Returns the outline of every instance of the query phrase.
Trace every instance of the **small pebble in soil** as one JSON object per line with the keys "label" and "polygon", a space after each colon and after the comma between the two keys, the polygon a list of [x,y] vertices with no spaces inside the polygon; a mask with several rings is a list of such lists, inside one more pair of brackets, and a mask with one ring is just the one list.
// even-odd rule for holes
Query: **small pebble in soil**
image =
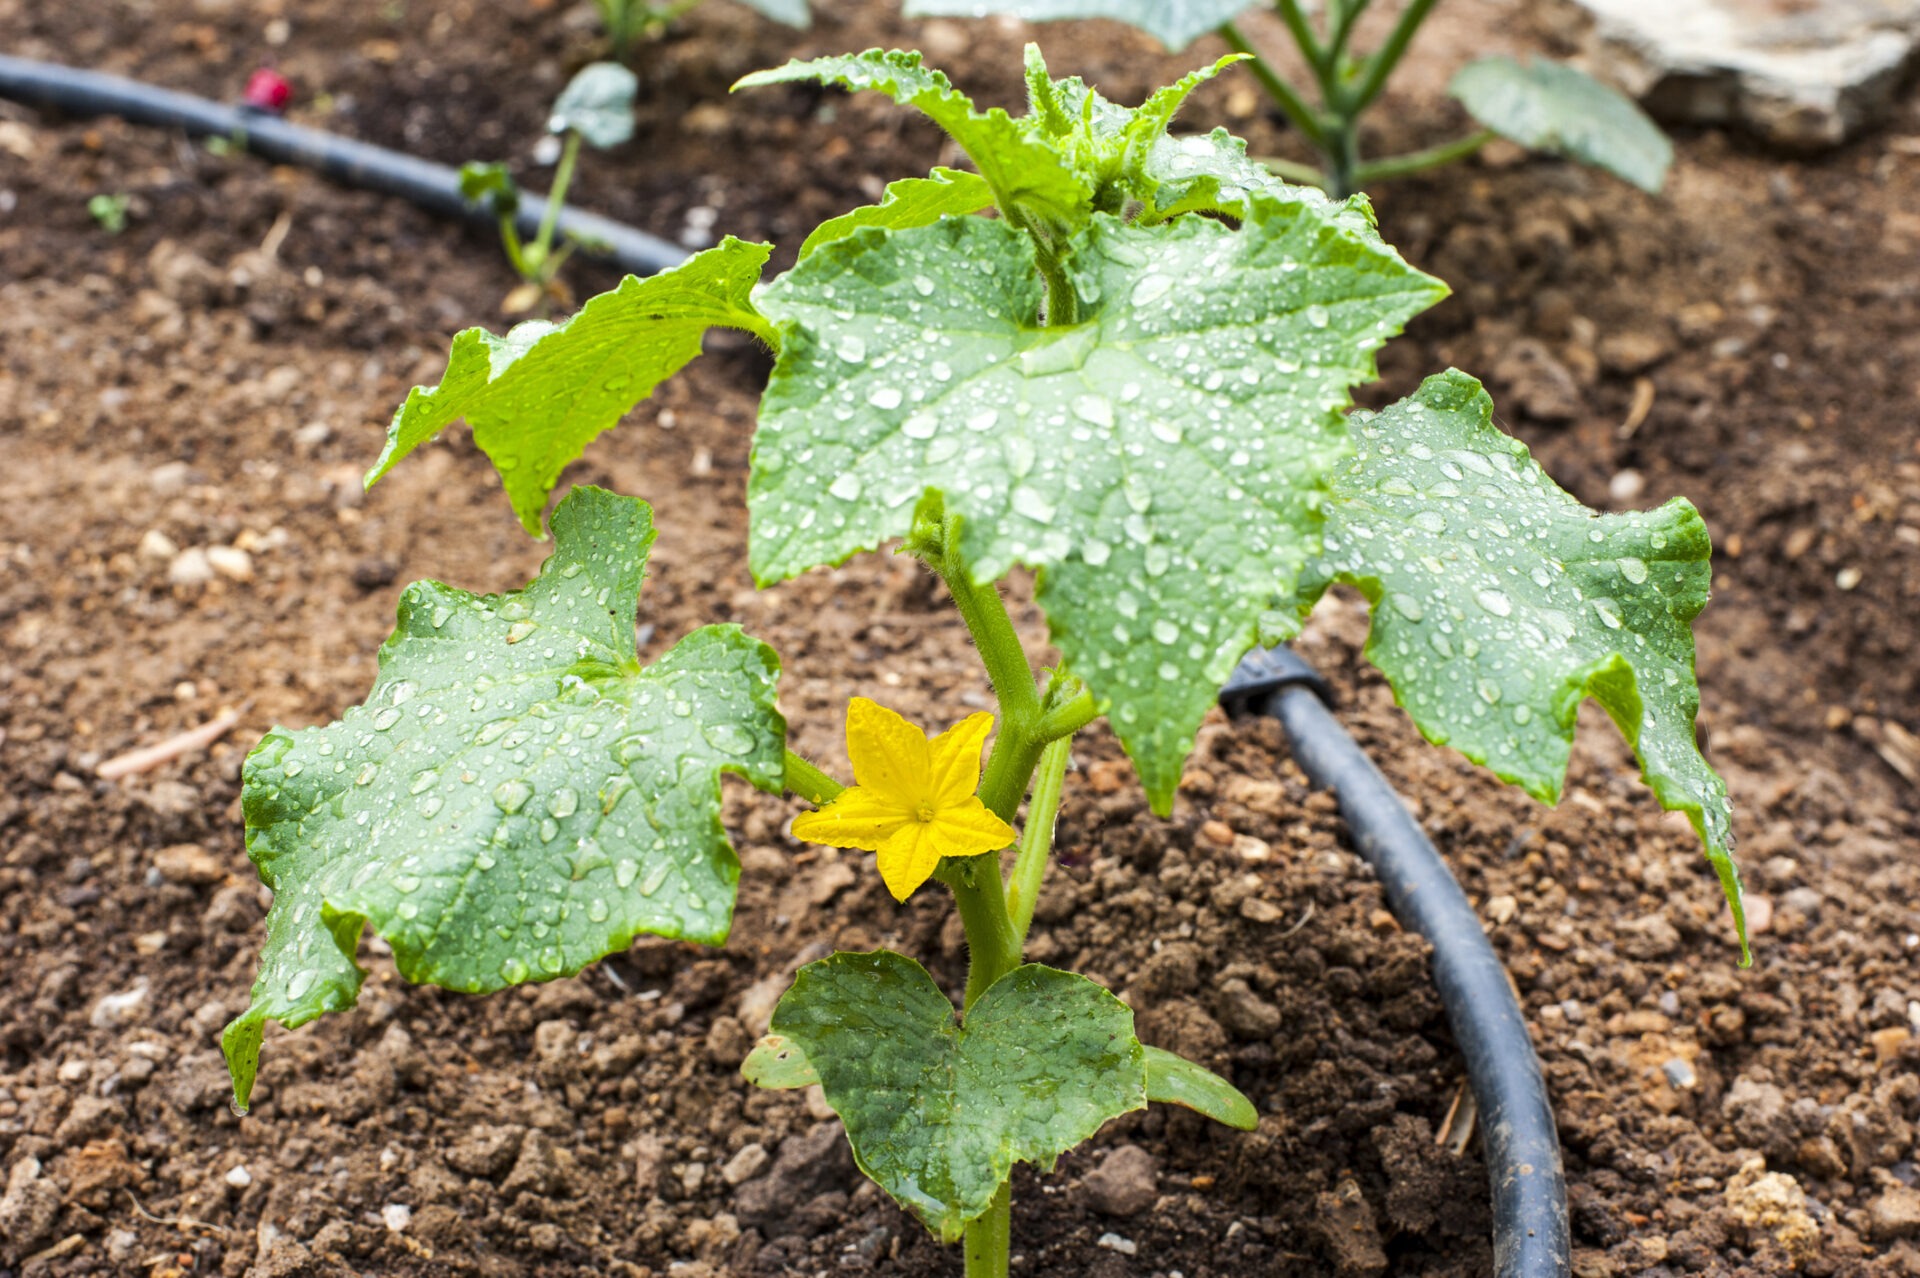
{"label": "small pebble in soil", "polygon": [[1098,1241],[1098,1246],[1130,1256],[1135,1255],[1137,1251],[1137,1246],[1134,1242],[1115,1233],[1109,1232],[1101,1235]]}
{"label": "small pebble in soil", "polygon": [[382,1208],[381,1217],[386,1227],[390,1232],[399,1233],[406,1230],[412,1219],[412,1209],[405,1204],[391,1203]]}
{"label": "small pebble in soil", "polygon": [[1698,1083],[1697,1075],[1690,1063],[1680,1058],[1672,1058],[1662,1064],[1662,1072],[1670,1086],[1679,1091],[1692,1090]]}
{"label": "small pebble in soil", "polygon": [[226,1173],[224,1180],[230,1186],[237,1189],[245,1189],[253,1183],[253,1178],[247,1167],[243,1165],[237,1165]]}

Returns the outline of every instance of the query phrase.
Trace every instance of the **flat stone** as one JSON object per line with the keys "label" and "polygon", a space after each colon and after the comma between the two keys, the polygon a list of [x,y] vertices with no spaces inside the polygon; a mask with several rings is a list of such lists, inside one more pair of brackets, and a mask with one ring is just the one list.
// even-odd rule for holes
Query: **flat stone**
{"label": "flat stone", "polygon": [[1638,0],[1549,0],[1585,21],[1584,51],[1600,77],[1621,85],[1661,121],[1743,127],[1775,145],[1800,151],[1834,147],[1885,117],[1920,41],[1920,0]]}

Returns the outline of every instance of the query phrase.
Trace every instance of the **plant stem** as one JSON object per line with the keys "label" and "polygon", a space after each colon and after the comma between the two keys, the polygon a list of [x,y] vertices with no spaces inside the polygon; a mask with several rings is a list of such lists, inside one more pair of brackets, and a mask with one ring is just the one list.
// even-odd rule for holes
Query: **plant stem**
{"label": "plant stem", "polygon": [[1353,172],[1355,185],[1364,186],[1375,181],[1405,176],[1448,164],[1472,155],[1498,136],[1493,130],[1481,130],[1473,134],[1438,146],[1360,164]]}
{"label": "plant stem", "polygon": [[1001,1185],[986,1213],[968,1225],[965,1236],[965,1278],[1007,1278],[1009,1271],[1010,1241],[1010,1181]]}
{"label": "plant stem", "polygon": [[823,805],[838,796],[846,788],[829,774],[789,749],[785,751],[784,768],[784,785],[787,790],[818,806]]}
{"label": "plant stem", "polygon": [[1316,148],[1324,151],[1327,146],[1327,137],[1319,116],[1278,74],[1248,41],[1233,22],[1221,24],[1216,31],[1233,51],[1250,55],[1251,61],[1247,63],[1248,68],[1287,117]]}
{"label": "plant stem", "polygon": [[1350,119],[1356,117],[1381,91],[1390,73],[1405,52],[1418,28],[1432,7],[1435,0],[1410,0],[1385,43],[1364,63],[1365,74],[1357,90],[1339,104],[1340,111]]}
{"label": "plant stem", "polygon": [[1042,753],[1028,807],[1028,814],[1011,878],[1007,888],[1007,901],[1015,936],[1022,947],[1029,931],[1037,898],[1051,851],[1056,821],[1064,786],[1064,777],[1071,751],[1072,737],[1067,735],[1051,741]]}
{"label": "plant stem", "polygon": [[1324,189],[1328,182],[1327,175],[1320,169],[1308,164],[1293,161],[1280,157],[1263,157],[1256,157],[1258,162],[1278,176],[1290,182]]}
{"label": "plant stem", "polygon": [[1299,0],[1276,0],[1277,7],[1288,30],[1311,68],[1315,70],[1323,82],[1331,71],[1331,64],[1328,54],[1309,25]]}
{"label": "plant stem", "polygon": [[548,259],[554,233],[560,212],[564,205],[566,192],[571,180],[581,145],[581,136],[577,131],[569,130],[537,234],[538,258],[544,268]]}

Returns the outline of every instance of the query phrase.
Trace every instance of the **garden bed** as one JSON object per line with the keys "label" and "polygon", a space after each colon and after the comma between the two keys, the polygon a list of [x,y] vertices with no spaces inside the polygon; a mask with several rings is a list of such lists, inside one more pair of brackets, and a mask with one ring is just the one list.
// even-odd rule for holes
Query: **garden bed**
{"label": "garden bed", "polygon": [[[680,1260],[728,1273],[955,1273],[959,1261],[862,1181],[804,1094],[752,1092],[735,1071],[794,967],[833,948],[899,947],[957,987],[966,956],[937,901],[895,906],[866,859],[785,839],[792,804],[728,786],[746,876],[733,945],[721,952],[650,942],[573,980],[473,1001],[403,984],[376,953],[359,1011],[273,1038],[251,1118],[231,1116],[215,1035],[246,1000],[264,914],[236,815],[240,758],[267,725],[323,722],[363,695],[400,586],[418,576],[494,591],[525,581],[543,554],[515,528],[487,462],[456,432],[365,496],[358,480],[407,386],[437,379],[451,330],[496,317],[512,278],[491,241],[388,202],[113,122],[55,123],[0,109],[0,995],[0,1169],[41,1164],[0,1207],[0,1274],[50,1247],[35,1273],[663,1273]],[[1608,510],[1690,495],[1716,536],[1716,599],[1700,623],[1703,724],[1733,792],[1756,925],[1754,969],[1742,973],[1718,891],[1685,822],[1660,814],[1610,728],[1588,723],[1561,808],[1550,812],[1420,740],[1358,657],[1365,612],[1350,594],[1324,604],[1302,648],[1341,688],[1344,717],[1414,805],[1483,914],[1534,1019],[1566,1146],[1578,1273],[1920,1273],[1913,1122],[1920,1119],[1920,765],[1907,732],[1920,729],[1920,338],[1920,108],[1826,159],[1786,164],[1718,134],[1686,136],[1664,201],[1573,168],[1501,156],[1376,192],[1385,237],[1457,293],[1382,354],[1381,403],[1449,362],[1487,378],[1505,423],[1577,497]],[[1170,1110],[1123,1118],[1046,1179],[1022,1175],[1016,1273],[1487,1273],[1486,1175],[1471,1140],[1456,1154],[1462,1076],[1418,942],[1393,925],[1325,796],[1310,796],[1271,723],[1206,726],[1172,822],[1155,821],[1104,731],[1080,749],[1030,956],[1092,974],[1138,1009],[1142,1036],[1225,1072],[1264,1114],[1249,1136]],[[837,707],[878,680],[901,710],[932,723],[986,703],[965,633],[911,562],[875,554],[760,594],[747,577],[742,492],[761,353],[724,338],[569,474],[652,500],[662,524],[642,611],[649,658],[704,621],[739,620],[782,652],[798,750],[838,761]],[[803,36],[715,2],[645,55],[637,141],[584,167],[575,200],[668,237],[703,227],[777,241],[785,265],[804,230],[924,160],[932,127],[839,94],[723,94],[736,75],[799,53],[918,44],[990,101],[1013,102],[1022,30],[998,23],[906,25],[884,4],[837,5]],[[317,6],[156,0],[143,18],[0,0],[0,46],[216,93],[268,58],[335,108],[309,122],[446,161],[525,157],[553,92],[593,49],[591,28],[550,4],[413,3],[400,21]],[[1452,120],[1438,90],[1458,50],[1533,37],[1502,5],[1455,0],[1435,23],[1388,118],[1396,144],[1437,141]],[[1113,27],[1041,31],[1052,64],[1128,101],[1188,65]],[[213,749],[119,784],[92,779],[99,760],[203,722],[233,705],[242,723]],[[1229,75],[1200,94],[1261,152],[1288,144]],[[134,196],[128,230],[108,238],[85,208],[102,191]],[[1130,1155],[1085,1184],[1117,1145],[1146,1151],[1157,1179]],[[1037,652],[1038,611],[1015,612]]]}

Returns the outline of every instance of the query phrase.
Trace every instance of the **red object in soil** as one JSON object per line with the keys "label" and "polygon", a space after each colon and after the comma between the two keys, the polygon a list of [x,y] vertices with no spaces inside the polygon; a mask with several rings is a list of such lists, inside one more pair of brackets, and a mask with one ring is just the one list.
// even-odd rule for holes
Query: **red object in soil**
{"label": "red object in soil", "polygon": [[271,69],[263,67],[252,72],[245,89],[244,100],[248,105],[278,114],[283,112],[291,99],[293,90],[289,81]]}

